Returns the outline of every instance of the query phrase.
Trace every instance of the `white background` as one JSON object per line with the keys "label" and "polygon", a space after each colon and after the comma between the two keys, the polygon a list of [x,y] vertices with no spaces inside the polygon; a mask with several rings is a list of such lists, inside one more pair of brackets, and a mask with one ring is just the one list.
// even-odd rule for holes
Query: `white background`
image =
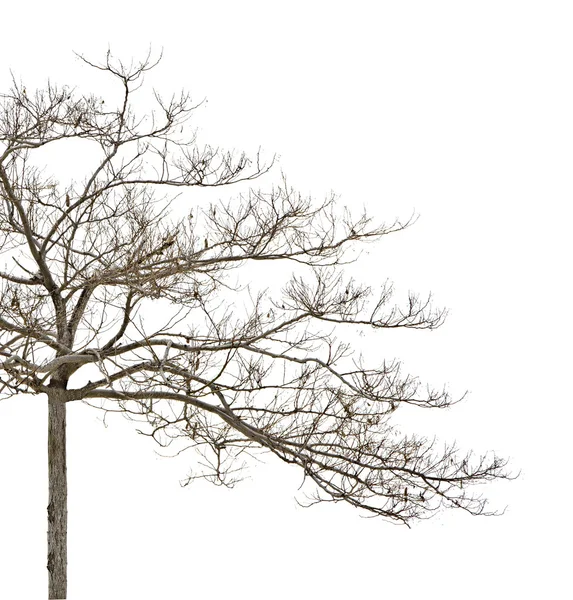
{"label": "white background", "polygon": [[[294,186],[321,199],[332,190],[341,196],[341,203],[389,221],[418,212],[417,225],[375,246],[351,274],[375,285],[389,277],[401,288],[434,293],[437,303],[451,308],[450,319],[438,332],[382,332],[364,337],[371,360],[400,357],[408,369],[435,384],[448,383],[454,393],[472,391],[466,402],[445,412],[419,414],[418,429],[478,451],[493,449],[511,459],[521,478],[485,489],[496,508],[509,507],[502,518],[475,518],[450,511],[410,529],[363,517],[347,506],[330,504],[303,510],[294,503],[301,475],[271,460],[248,471],[251,478],[230,491],[200,483],[181,489],[189,462],[159,458],[151,441],[136,434],[132,423],[117,417],[103,427],[100,413],[82,405],[69,406],[69,598],[461,598],[566,598],[571,536],[570,432],[571,292],[570,243],[573,125],[573,22],[570,2],[544,1],[260,2],[119,2],[66,3],[55,1],[3,7],[0,76],[3,90],[9,86],[9,68],[31,88],[48,78],[99,93],[102,83],[73,57],[72,50],[100,60],[109,46],[122,58],[141,57],[150,44],[165,55],[151,83],[170,92],[186,87],[197,100],[210,100],[195,116],[203,136],[218,145],[280,154],[280,165]],[[0,598],[46,597],[47,409],[44,397],[11,399],[0,404]]]}

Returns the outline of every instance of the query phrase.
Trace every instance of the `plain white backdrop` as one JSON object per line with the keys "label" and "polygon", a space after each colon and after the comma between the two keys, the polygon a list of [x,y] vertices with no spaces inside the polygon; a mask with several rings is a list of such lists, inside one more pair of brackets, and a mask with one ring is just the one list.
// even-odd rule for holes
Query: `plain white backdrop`
{"label": "plain white backdrop", "polygon": [[[11,71],[31,89],[49,79],[78,86],[81,91],[108,92],[103,82],[73,56],[74,50],[98,61],[109,47],[126,60],[163,47],[164,59],[149,81],[165,93],[187,88],[197,100],[209,99],[194,117],[203,137],[219,146],[280,154],[280,164],[293,186],[320,199],[334,190],[345,205],[386,220],[420,214],[417,225],[372,247],[350,274],[375,285],[390,277],[400,290],[433,291],[437,304],[450,307],[450,317],[441,330],[367,333],[362,339],[367,359],[401,358],[408,370],[435,384],[448,383],[454,393],[472,392],[464,404],[443,412],[408,415],[403,424],[478,451],[493,449],[510,459],[520,479],[484,488],[497,509],[509,505],[503,517],[477,518],[451,511],[409,529],[362,517],[350,507],[329,504],[303,510],[295,503],[301,475],[271,459],[250,469],[248,479],[231,491],[199,483],[181,489],[191,457],[160,458],[152,441],[137,435],[133,424],[118,416],[103,426],[101,413],[80,404],[68,407],[69,544],[69,598],[365,598],[567,598],[571,529],[570,503],[571,343],[571,221],[573,137],[573,13],[570,2],[544,1],[262,2],[163,2],[150,4],[102,0],[87,4],[34,1],[2,8],[0,83],[7,89]],[[0,598],[46,597],[47,409],[44,397],[22,397],[0,402]],[[204,201],[195,193],[181,199],[190,205]],[[82,156],[76,156],[69,170],[83,169]]]}

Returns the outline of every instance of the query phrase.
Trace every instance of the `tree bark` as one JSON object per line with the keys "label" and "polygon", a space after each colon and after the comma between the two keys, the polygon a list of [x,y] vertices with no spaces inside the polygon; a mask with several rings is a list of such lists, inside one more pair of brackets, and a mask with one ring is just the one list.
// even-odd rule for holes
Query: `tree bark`
{"label": "tree bark", "polygon": [[48,459],[49,481],[48,530],[48,557],[47,566],[49,574],[49,599],[65,599],[67,595],[67,481],[66,458],[66,412],[65,393],[64,389],[54,387],[48,395]]}

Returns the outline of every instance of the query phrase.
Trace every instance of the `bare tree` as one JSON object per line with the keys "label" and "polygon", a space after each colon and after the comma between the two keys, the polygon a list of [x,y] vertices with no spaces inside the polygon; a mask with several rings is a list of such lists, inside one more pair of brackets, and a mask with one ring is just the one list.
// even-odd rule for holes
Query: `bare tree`
{"label": "bare tree", "polygon": [[[392,287],[385,283],[379,293],[343,275],[354,245],[402,230],[410,222],[376,226],[366,215],[352,216],[331,197],[319,204],[291,190],[284,179],[268,192],[251,189],[233,200],[196,208],[177,218],[169,210],[186,202],[184,194],[171,199],[156,194],[175,188],[210,188],[254,180],[270,169],[258,159],[199,144],[188,122],[195,107],[186,93],[166,101],[155,92],[156,109],[141,117],[132,100],[153,60],[127,66],[109,55],[103,63],[84,62],[116,79],[121,93],[118,99],[79,94],[73,89],[51,85],[32,93],[14,79],[12,89],[2,96],[0,116],[0,243],[6,262],[1,272],[0,329],[0,390],[5,397],[25,393],[46,394],[49,408],[49,462],[48,548],[49,598],[66,597],[67,560],[66,403],[81,401],[149,423],[143,432],[165,446],[176,440],[201,455],[188,481],[200,477],[228,486],[239,480],[244,461],[259,449],[298,466],[315,491],[308,501],[344,501],[369,513],[406,524],[433,515],[442,505],[461,508],[474,515],[489,514],[484,498],[469,491],[472,485],[507,476],[506,461],[494,455],[460,454],[454,446],[439,447],[433,440],[399,434],[390,423],[393,412],[404,404],[441,409],[455,402],[445,390],[429,390],[394,361],[368,366],[333,335],[341,326],[432,329],[441,325],[445,312],[433,310],[428,301],[411,294],[404,308],[391,303]],[[51,146],[79,152],[97,149],[98,159],[84,180],[63,182],[44,173],[40,149]],[[269,291],[232,280],[236,269],[245,274],[260,260],[292,265],[282,289]]]}

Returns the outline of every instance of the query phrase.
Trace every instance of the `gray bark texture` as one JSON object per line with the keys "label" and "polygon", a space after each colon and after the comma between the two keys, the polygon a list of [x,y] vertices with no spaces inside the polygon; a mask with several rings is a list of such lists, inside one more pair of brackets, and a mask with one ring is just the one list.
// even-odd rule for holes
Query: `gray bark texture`
{"label": "gray bark texture", "polygon": [[49,599],[65,599],[67,595],[67,481],[66,458],[66,404],[64,400],[64,390],[55,388],[48,395],[48,458],[49,480],[48,531],[48,558],[47,567],[49,575]]}

